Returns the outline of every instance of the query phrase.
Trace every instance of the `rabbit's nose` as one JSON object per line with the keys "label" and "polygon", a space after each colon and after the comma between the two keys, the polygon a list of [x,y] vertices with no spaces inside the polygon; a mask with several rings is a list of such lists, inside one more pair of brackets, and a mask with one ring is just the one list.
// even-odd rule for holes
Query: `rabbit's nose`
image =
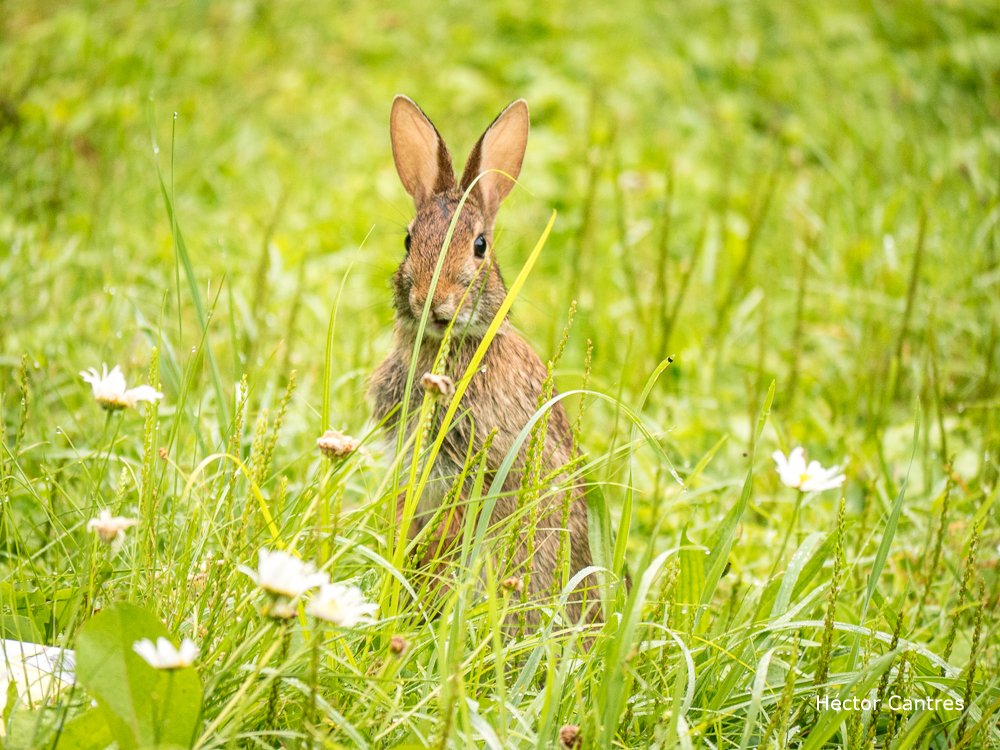
{"label": "rabbit's nose", "polygon": [[455,305],[451,299],[447,299],[443,301],[435,301],[431,311],[432,316],[435,322],[439,324],[446,324],[451,321],[455,314]]}
{"label": "rabbit's nose", "polygon": [[[432,303],[430,313],[430,318],[431,322],[441,325],[449,324],[454,316],[456,308],[453,300],[449,297],[441,299],[435,299]],[[426,303],[426,295],[420,295],[415,290],[411,290],[409,297],[409,301],[411,309],[414,315],[418,317],[422,315],[424,307]]]}

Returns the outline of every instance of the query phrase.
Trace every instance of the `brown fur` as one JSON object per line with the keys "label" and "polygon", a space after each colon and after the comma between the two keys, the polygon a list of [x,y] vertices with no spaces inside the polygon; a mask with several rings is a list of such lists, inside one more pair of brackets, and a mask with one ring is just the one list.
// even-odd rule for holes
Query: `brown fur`
{"label": "brown fur", "polygon": [[[476,144],[460,184],[456,184],[448,151],[434,126],[411,100],[397,96],[390,124],[395,162],[404,186],[414,198],[416,215],[408,228],[412,246],[393,277],[396,318],[393,348],[371,377],[370,390],[376,420],[385,422],[388,438],[393,444],[417,331],[441,248],[464,189],[482,172],[458,219],[432,299],[415,375],[431,370],[446,326],[454,319],[451,347],[443,372],[458,382],[507,293],[493,255],[492,234],[497,209],[520,171],[528,129],[527,107],[521,99],[503,111]],[[512,447],[515,438],[536,411],[547,369],[526,341],[505,321],[487,350],[478,372],[472,377],[434,467],[440,477],[457,477],[470,447],[479,452],[488,434],[495,433],[486,457],[487,470],[494,472]],[[571,539],[571,575],[591,564],[586,508],[581,487],[572,491],[567,528],[562,529],[564,491],[540,494],[532,560],[523,537],[510,560],[497,560],[499,571],[523,578],[530,572],[529,598],[535,601],[549,599],[563,534]],[[555,473],[573,457],[573,443],[569,423],[560,403],[551,408],[542,456],[541,477]],[[523,444],[490,519],[493,527],[515,513],[527,448]],[[461,517],[453,517],[432,532],[431,549],[450,544],[460,534]],[[596,594],[590,592],[588,611],[583,613],[580,598],[574,595],[565,613],[571,621],[600,619]],[[424,395],[419,387],[413,387],[407,413],[416,416]],[[475,256],[472,243],[482,233],[489,247],[483,260]],[[429,521],[431,512],[422,512],[413,520],[411,538]]]}

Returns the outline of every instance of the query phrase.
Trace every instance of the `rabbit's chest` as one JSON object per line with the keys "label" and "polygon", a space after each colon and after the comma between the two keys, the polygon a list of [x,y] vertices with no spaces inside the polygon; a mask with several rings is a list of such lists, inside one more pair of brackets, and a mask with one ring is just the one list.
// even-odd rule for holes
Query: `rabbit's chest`
{"label": "rabbit's chest", "polygon": [[[442,463],[441,476],[455,475],[461,470],[466,456],[482,449],[487,436],[493,435],[487,460],[488,469],[495,469],[516,445],[518,454],[523,454],[525,441],[517,438],[538,408],[542,383],[548,373],[529,346],[516,333],[498,335],[466,381],[461,401],[449,420],[437,462]],[[406,389],[412,349],[405,346],[397,348],[374,374],[371,391],[375,402],[375,416],[385,429],[388,443],[396,447],[403,403],[406,402],[405,444],[413,445],[414,432],[418,429],[426,431],[421,441],[425,447],[440,435],[450,399],[440,398],[426,411],[425,391],[415,382]],[[458,384],[468,372],[475,350],[471,343],[456,347],[442,369]],[[550,440],[546,452],[560,451],[569,433],[559,404],[552,409],[549,428]],[[415,370],[418,374],[432,370],[437,354],[437,349],[421,351]],[[520,465],[523,456],[519,455],[514,466]]]}
{"label": "rabbit's chest", "polygon": [[[461,473],[463,466],[451,458],[449,450],[439,452],[432,466],[418,501],[415,516],[419,524],[421,518],[425,519],[431,515],[443,504],[446,497],[453,488],[455,480]],[[412,422],[406,434],[402,458],[398,460],[400,478],[405,481],[413,475],[413,432],[416,428],[416,424]],[[398,454],[398,443],[395,434],[386,434],[384,438],[385,457],[390,466],[397,464]],[[414,475],[419,480],[423,466],[422,462],[417,465],[418,472]]]}

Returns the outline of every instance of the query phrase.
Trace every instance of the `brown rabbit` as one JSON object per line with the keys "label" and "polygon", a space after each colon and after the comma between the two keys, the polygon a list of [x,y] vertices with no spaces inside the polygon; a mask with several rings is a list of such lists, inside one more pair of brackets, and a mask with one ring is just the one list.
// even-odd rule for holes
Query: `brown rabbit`
{"label": "brown rabbit", "polygon": [[[446,328],[454,322],[443,372],[458,382],[507,294],[493,251],[493,228],[498,208],[512,188],[521,168],[529,130],[528,106],[524,100],[514,101],[493,121],[472,150],[460,181],[456,182],[449,151],[435,127],[411,99],[398,95],[393,102],[390,127],[393,156],[401,182],[414,201],[417,214],[407,228],[405,257],[392,279],[396,314],[393,349],[372,376],[370,390],[376,420],[385,423],[388,441],[395,448],[400,412],[418,328],[444,240],[464,191],[479,177],[461,211],[432,298],[415,376],[431,371]],[[537,355],[510,323],[504,320],[467,389],[435,464],[433,474],[419,501],[410,532],[411,538],[429,522],[464,465],[470,445],[478,452],[491,432],[496,432],[485,459],[490,472],[495,472],[536,410],[547,370]],[[529,580],[527,595],[532,602],[552,601],[555,569],[565,534],[569,534],[571,575],[592,564],[586,507],[581,488],[574,488],[564,529],[564,490],[539,492],[532,559],[524,531],[512,552],[512,559],[497,560],[497,569],[522,581]],[[570,427],[560,402],[550,410],[539,476],[548,477],[571,460],[573,445]],[[491,528],[517,512],[517,498],[527,451],[523,444],[492,513]],[[598,595],[591,589],[585,596],[578,590],[571,599],[565,614],[571,622],[600,620]],[[455,518],[432,531],[432,547],[454,541],[462,524]],[[412,431],[425,393],[415,384],[408,407],[407,436]],[[585,584],[592,588],[597,578],[589,575]],[[508,547],[505,541],[497,546],[503,556]],[[527,525],[529,516],[524,513],[517,522]],[[437,408],[434,419],[440,420],[443,410]]]}

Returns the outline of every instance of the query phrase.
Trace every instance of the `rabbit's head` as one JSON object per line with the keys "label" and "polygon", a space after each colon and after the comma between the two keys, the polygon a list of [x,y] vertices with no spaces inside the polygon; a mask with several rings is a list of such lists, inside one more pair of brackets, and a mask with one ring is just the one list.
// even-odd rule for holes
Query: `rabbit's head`
{"label": "rabbit's head", "polygon": [[437,263],[462,195],[473,186],[456,222],[431,302],[425,334],[438,338],[453,319],[455,336],[482,337],[501,305],[507,292],[493,254],[493,227],[498,207],[512,188],[521,168],[529,129],[528,107],[524,99],[513,102],[492,122],[472,150],[460,180],[456,180],[449,151],[436,128],[416,104],[404,95],[394,98],[390,121],[393,157],[401,182],[414,201],[417,214],[407,227],[404,258],[392,280],[398,321],[409,331],[415,332],[426,302]]}

